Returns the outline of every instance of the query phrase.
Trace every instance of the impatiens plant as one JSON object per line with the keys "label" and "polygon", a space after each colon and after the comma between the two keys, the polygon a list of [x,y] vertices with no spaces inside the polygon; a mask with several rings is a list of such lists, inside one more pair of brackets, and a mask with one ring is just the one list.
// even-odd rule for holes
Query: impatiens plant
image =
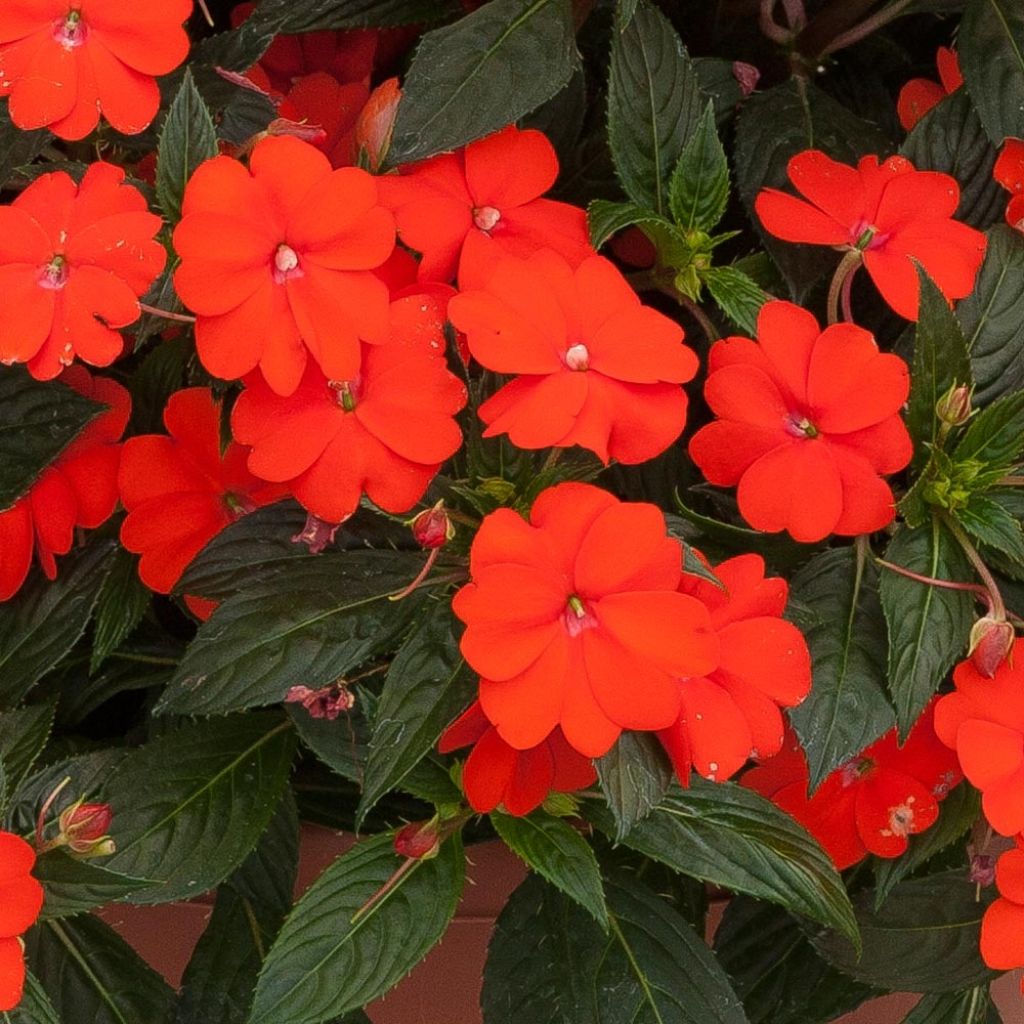
{"label": "impatiens plant", "polygon": [[[493,924],[472,1017],[452,1015],[450,979],[432,977],[418,1019],[447,1024],[853,1024],[852,1011],[890,991],[920,995],[904,1024],[988,1024],[1019,1019],[1020,995],[993,980],[1024,965],[1024,342],[1024,11],[1012,0],[678,0],[0,0],[0,1024],[407,1024],[390,992],[444,939],[465,891],[499,892],[483,866],[502,851],[523,877]],[[203,903],[203,931],[173,969],[126,940],[120,907]],[[318,824],[342,835],[312,885],[298,862]]]}

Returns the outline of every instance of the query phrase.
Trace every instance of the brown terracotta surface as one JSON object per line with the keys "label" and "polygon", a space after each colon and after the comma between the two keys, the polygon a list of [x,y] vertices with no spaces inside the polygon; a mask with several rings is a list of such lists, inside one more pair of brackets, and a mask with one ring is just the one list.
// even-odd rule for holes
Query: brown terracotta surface
{"label": "brown terracotta surface", "polygon": [[[469,850],[468,882],[459,910],[443,941],[430,954],[398,987],[367,1010],[374,1024],[481,1024],[478,1002],[487,942],[496,916],[525,873],[522,864],[500,843],[487,843]],[[197,902],[151,907],[114,906],[101,913],[150,964],[176,986],[210,912],[209,904]],[[303,842],[298,891],[303,891],[353,840],[325,829],[307,826]],[[836,1024],[899,1024],[918,997],[895,995],[872,1001]],[[1001,979],[993,988],[1005,1024],[1024,1024],[1024,1007],[1018,973]]]}

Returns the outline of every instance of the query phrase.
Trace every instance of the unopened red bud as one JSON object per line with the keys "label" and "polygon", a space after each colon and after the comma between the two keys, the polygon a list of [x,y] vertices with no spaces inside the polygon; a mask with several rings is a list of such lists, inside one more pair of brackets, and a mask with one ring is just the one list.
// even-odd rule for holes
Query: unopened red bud
{"label": "unopened red bud", "polygon": [[1015,629],[1008,621],[990,616],[984,616],[975,623],[970,633],[969,658],[979,673],[987,678],[993,678],[997,671],[1012,649],[1015,641]]}
{"label": "unopened red bud", "polygon": [[421,547],[428,549],[434,549],[442,547],[454,537],[455,529],[450,517],[442,502],[418,514],[410,523],[414,538]]}
{"label": "unopened red bud", "polygon": [[425,822],[416,822],[408,824],[398,831],[394,840],[394,849],[399,855],[412,859],[429,859],[434,857],[438,854],[441,843],[440,833],[436,819]]}
{"label": "unopened red bud", "polygon": [[113,817],[110,804],[86,803],[79,801],[62,811],[58,819],[59,833],[58,845],[65,845],[73,852],[80,855],[101,856],[114,852],[114,844],[108,833]]}
{"label": "unopened red bud", "polygon": [[967,386],[954,386],[941,397],[936,404],[935,412],[937,417],[941,422],[953,427],[962,426],[970,417],[972,412],[971,389]]}
{"label": "unopened red bud", "polygon": [[386,80],[373,90],[358,117],[355,128],[355,140],[358,149],[365,152],[370,169],[375,172],[383,161],[390,146],[398,106],[402,95],[397,78],[392,77]]}

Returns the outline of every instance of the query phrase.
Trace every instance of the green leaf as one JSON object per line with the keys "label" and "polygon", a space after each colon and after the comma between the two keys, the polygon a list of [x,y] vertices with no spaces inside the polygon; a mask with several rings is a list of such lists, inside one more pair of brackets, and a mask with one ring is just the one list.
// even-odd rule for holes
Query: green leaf
{"label": "green leaf", "polygon": [[975,460],[991,471],[1010,468],[1024,450],[1024,392],[1016,392],[997,399],[975,416],[969,423],[963,436],[953,452],[953,461],[958,462]]}
{"label": "green leaf", "polygon": [[1001,1024],[1002,1019],[991,1000],[988,986],[977,986],[961,992],[941,995],[926,995],[904,1019],[903,1024]]}
{"label": "green leaf", "polygon": [[105,407],[57,381],[36,381],[22,367],[0,367],[0,509],[6,509],[27,491],[40,474]]}
{"label": "green leaf", "polygon": [[408,774],[434,747],[443,730],[474,698],[477,678],[466,667],[453,632],[454,622],[448,609],[431,602],[392,662],[387,674],[373,722],[373,732],[366,764],[364,789],[357,814],[357,827],[361,824],[367,811],[388,791],[398,786]]}
{"label": "green leaf", "polygon": [[900,151],[919,170],[937,171],[954,177],[960,185],[960,201],[954,217],[977,228],[984,228],[1001,215],[1007,196],[993,179],[993,169],[997,153],[986,134],[966,90],[959,89],[942,100],[921,119],[909,134]]}
{"label": "green leaf", "polygon": [[[765,92],[756,93],[747,100],[738,120],[733,164],[739,193],[759,231],[759,220],[753,212],[754,199],[762,187],[790,188],[786,170],[789,158],[809,148],[821,149],[837,160],[851,164],[864,154],[890,152],[891,146],[877,128],[856,116],[821,90],[801,78],[794,78]],[[815,283],[834,268],[834,262],[821,247],[784,243],[761,231],[765,246],[783,273],[795,301],[801,302]]]}
{"label": "green leaf", "polygon": [[49,582],[39,573],[34,574],[12,599],[0,605],[0,707],[17,703],[41,677],[63,658],[84,632],[104,581],[114,549],[113,542],[101,540],[71,554],[62,560],[57,580]]}
{"label": "green leaf", "polygon": [[390,649],[407,630],[420,601],[414,599],[392,602],[387,598],[403,589],[415,573],[410,556],[390,551],[330,552],[298,562],[289,573],[257,580],[246,590],[228,597],[199,629],[155,711],[162,713],[214,714],[279,702],[293,685],[305,685],[314,688],[331,683],[361,663]]}
{"label": "green leaf", "polygon": [[920,311],[915,330],[910,395],[907,414],[907,426],[917,448],[919,462],[926,459],[929,446],[933,446],[938,438],[939,424],[935,409],[939,399],[954,386],[969,386],[974,384],[968,347],[962,330],[945,298],[923,268],[918,264],[917,269],[920,286]]}
{"label": "green leaf", "polygon": [[713,104],[709,101],[695,129],[685,145],[672,173],[670,184],[670,205],[673,217],[683,230],[709,232],[718,224],[727,207],[729,195],[729,172],[727,159],[716,130]]}
{"label": "green leaf", "polygon": [[603,929],[608,929],[608,918],[599,866],[593,849],[579,833],[563,819],[538,811],[524,817],[514,817],[493,811],[490,818],[498,835],[529,867],[567,895],[590,913]]}
{"label": "green leaf", "polygon": [[493,0],[451,25],[428,32],[419,43],[404,82],[388,156],[390,164],[406,163],[455,148],[508,125],[541,105],[568,82],[577,64],[570,0]]}
{"label": "green leaf", "polygon": [[784,909],[743,896],[734,896],[727,905],[721,923],[715,933],[714,946],[716,958],[731,978],[737,994],[742,1000],[751,1024],[824,1024],[853,1009],[875,994],[875,990],[844,976],[816,953],[800,923]]}
{"label": "green leaf", "polygon": [[[1018,565],[1024,565],[1024,534],[1019,516],[1015,515],[997,499],[1000,495],[996,492],[989,494],[972,494],[966,507],[957,510],[957,517],[962,526],[977,540],[983,544],[1000,552]],[[1008,498],[1016,498],[1012,491]]]}
{"label": "green leaf", "polygon": [[730,119],[745,99],[745,94],[734,72],[734,61],[712,57],[697,57],[692,61],[702,92],[712,100],[715,112],[716,120],[720,128]]}
{"label": "green leaf", "polygon": [[588,223],[591,241],[594,248],[599,249],[609,238],[628,227],[639,224],[656,224],[664,228],[671,228],[670,224],[664,217],[641,205],[630,202],[616,202],[597,198],[588,205]]}
{"label": "green leaf", "polygon": [[24,130],[14,125],[10,118],[8,104],[4,104],[0,111],[0,187],[6,187],[18,170],[28,165],[40,154],[52,137],[51,133],[45,129],[29,131]]}
{"label": "green leaf", "polygon": [[249,1014],[254,989],[265,951],[277,935],[291,905],[299,851],[299,829],[295,803],[288,790],[268,828],[247,860],[218,888],[217,897],[210,919],[194,950],[184,973],[175,1024],[244,1024]]}
{"label": "green leaf", "polygon": [[886,627],[878,592],[878,572],[872,563],[859,561],[854,548],[829,550],[812,558],[792,580],[791,600],[802,610],[792,618],[805,635],[812,658],[812,690],[804,702],[790,712],[791,721],[807,753],[812,792],[830,772],[891,729],[895,716],[886,696]]}
{"label": "green leaf", "polygon": [[[856,937],[853,912],[841,880],[827,854],[809,834],[788,815],[752,791],[734,783],[711,783],[695,777],[688,789],[673,788],[657,808],[625,836],[624,844],[680,873],[782,905],[793,912]],[[588,805],[585,813],[604,831],[611,831],[612,821],[606,810]]]}
{"label": "green leaf", "polygon": [[[964,652],[974,617],[974,601],[971,593],[924,584],[883,567],[879,587],[880,599],[888,626],[888,687],[895,709],[901,736],[905,737],[957,659]],[[889,544],[885,557],[887,561],[921,575],[956,582],[971,582],[973,572],[960,546],[936,517],[920,529],[901,529]]]}
{"label": "green leaf", "polygon": [[165,734],[126,756],[102,787],[102,799],[112,805],[118,851],[103,862],[105,867],[125,874],[157,880],[150,888],[130,894],[132,903],[160,903],[197,896],[221,882],[250,854],[280,801],[288,778],[295,740],[286,720],[274,713],[255,713],[204,722],[196,722]]}
{"label": "green leaf", "polygon": [[957,305],[957,315],[966,334],[977,386],[974,399],[983,406],[999,396],[1020,389],[1024,383],[1024,237],[1004,223],[989,229],[986,255],[972,292]]}
{"label": "green leaf", "polygon": [[90,673],[95,673],[104,661],[132,632],[141,620],[151,600],[151,592],[138,576],[138,558],[123,548],[118,548],[113,557],[111,568],[105,580],[97,601],[90,664]]}
{"label": "green leaf", "polygon": [[23,998],[13,1010],[0,1013],[0,1023],[5,1024],[62,1024],[45,991],[33,974],[29,972],[26,977]]}
{"label": "green leaf", "polygon": [[1014,0],[970,0],[964,12],[957,38],[957,52],[966,87],[985,129],[993,143],[1000,146],[1006,137],[1024,137],[1024,106],[1020,98],[1024,93],[1024,9]]}
{"label": "green leaf", "polygon": [[908,851],[896,858],[875,858],[875,906],[880,908],[895,886],[927,864],[930,859],[964,836],[977,820],[981,812],[980,793],[965,782],[957,787],[939,804],[939,817],[936,823],[921,834],[910,837]]}
{"label": "green leaf", "polygon": [[[261,0],[254,11],[237,28],[199,40],[192,48],[190,65],[193,72],[209,69],[211,77],[216,74],[212,69],[218,68],[241,73],[249,69],[263,56],[294,12],[295,5],[284,0],[273,2]],[[201,87],[205,89],[204,76],[197,74]],[[214,85],[219,86],[226,83],[221,79]],[[240,90],[235,86],[235,90],[252,94],[250,90]]]}
{"label": "green leaf", "polygon": [[453,915],[464,885],[464,856],[459,836],[451,837],[434,859],[411,861],[404,875],[394,881],[387,893],[354,920],[355,915],[386,885],[403,861],[393,851],[393,834],[388,833],[360,843],[332,864],[307,891],[287,919],[267,957],[256,988],[250,1024],[318,1024],[367,1003],[386,992],[417,964],[441,937]]}
{"label": "green leaf", "polygon": [[612,749],[595,763],[601,786],[615,823],[614,838],[619,842],[658,805],[667,791],[672,775],[668,760],[656,738],[648,733],[624,732]]}
{"label": "green leaf", "polygon": [[625,872],[607,880],[610,932],[606,935],[588,913],[539,878],[531,875],[514,893],[498,919],[488,952],[481,1002],[485,1024],[731,1024],[747,1024],[743,1010],[726,977],[705,944],[677,911]]}
{"label": "green leaf", "polygon": [[[55,705],[47,702],[0,714],[0,762],[3,766],[7,796],[14,795],[49,739],[55,715]],[[4,809],[5,801],[0,797],[0,812]]]}
{"label": "green leaf", "polygon": [[58,848],[41,856],[33,869],[33,874],[44,886],[46,897],[42,912],[42,919],[52,919],[68,917],[124,899],[134,892],[153,887],[152,879],[142,879],[110,871],[98,861],[76,859]]}
{"label": "green leaf", "polygon": [[636,12],[638,0],[618,0],[617,5],[617,26],[620,31],[625,30],[629,25]]}
{"label": "green leaf", "polygon": [[427,24],[448,19],[462,13],[465,9],[455,0],[312,0],[298,5],[292,0],[277,0],[278,6],[288,6],[292,8],[282,28],[288,34],[337,29],[370,28]]}
{"label": "green leaf", "polygon": [[49,998],[60,1021],[95,1024],[171,1024],[174,1004],[174,991],[108,926],[92,915],[83,915],[77,918],[40,923],[25,936],[28,964]]}
{"label": "green leaf", "polygon": [[188,180],[202,162],[218,155],[217,137],[212,116],[195,86],[190,70],[186,67],[181,84],[164,121],[160,136],[156,172],[156,194],[159,205],[169,223],[175,223],[181,218],[181,205]]}
{"label": "green leaf", "polygon": [[701,279],[713,299],[734,324],[751,336],[756,333],[758,315],[763,305],[770,297],[761,287],[741,270],[734,266],[710,267],[700,273]]}
{"label": "green leaf", "polygon": [[613,37],[608,90],[608,136],[617,175],[628,196],[637,203],[662,215],[668,212],[669,180],[686,144],[699,123],[704,103],[690,57],[667,18],[645,0],[640,1],[629,24]]}
{"label": "green leaf", "polygon": [[859,957],[847,940],[830,931],[812,937],[818,951],[843,972],[856,979],[883,989],[943,994],[990,981],[996,974],[983,964],[978,949],[981,918],[995,894],[992,890],[983,890],[979,901],[975,886],[961,869],[903,882],[895,887],[883,907],[873,910],[874,893],[866,889],[853,898],[864,949]]}

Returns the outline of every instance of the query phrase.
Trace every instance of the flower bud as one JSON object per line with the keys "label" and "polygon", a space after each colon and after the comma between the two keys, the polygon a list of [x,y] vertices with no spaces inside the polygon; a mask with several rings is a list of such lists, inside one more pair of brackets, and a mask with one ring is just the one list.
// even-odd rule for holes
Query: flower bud
{"label": "flower bud", "polygon": [[431,549],[441,548],[455,536],[455,528],[441,500],[431,508],[423,511],[413,518],[410,523],[413,535],[416,541],[422,548]]}
{"label": "flower bud", "polygon": [[113,818],[110,804],[86,803],[80,800],[64,810],[59,816],[59,836],[55,845],[67,846],[70,851],[81,856],[105,856],[115,852],[115,843],[107,833]]}
{"label": "flower bud", "polygon": [[399,855],[412,859],[430,859],[436,856],[440,850],[441,838],[437,818],[424,822],[415,822],[408,824],[398,831],[394,839],[394,849]]}
{"label": "flower bud", "polygon": [[997,671],[1012,649],[1015,639],[1015,630],[1010,622],[987,615],[977,621],[971,629],[968,655],[976,670],[986,678],[993,678]]}
{"label": "flower bud", "polygon": [[935,412],[938,419],[943,423],[951,427],[957,427],[965,424],[972,414],[971,389],[965,385],[957,386],[953,385],[936,403]]}
{"label": "flower bud", "polygon": [[383,82],[373,90],[357,119],[355,129],[355,139],[358,150],[364,152],[370,169],[375,172],[383,161],[390,146],[398,105],[402,95],[397,78],[392,77]]}

